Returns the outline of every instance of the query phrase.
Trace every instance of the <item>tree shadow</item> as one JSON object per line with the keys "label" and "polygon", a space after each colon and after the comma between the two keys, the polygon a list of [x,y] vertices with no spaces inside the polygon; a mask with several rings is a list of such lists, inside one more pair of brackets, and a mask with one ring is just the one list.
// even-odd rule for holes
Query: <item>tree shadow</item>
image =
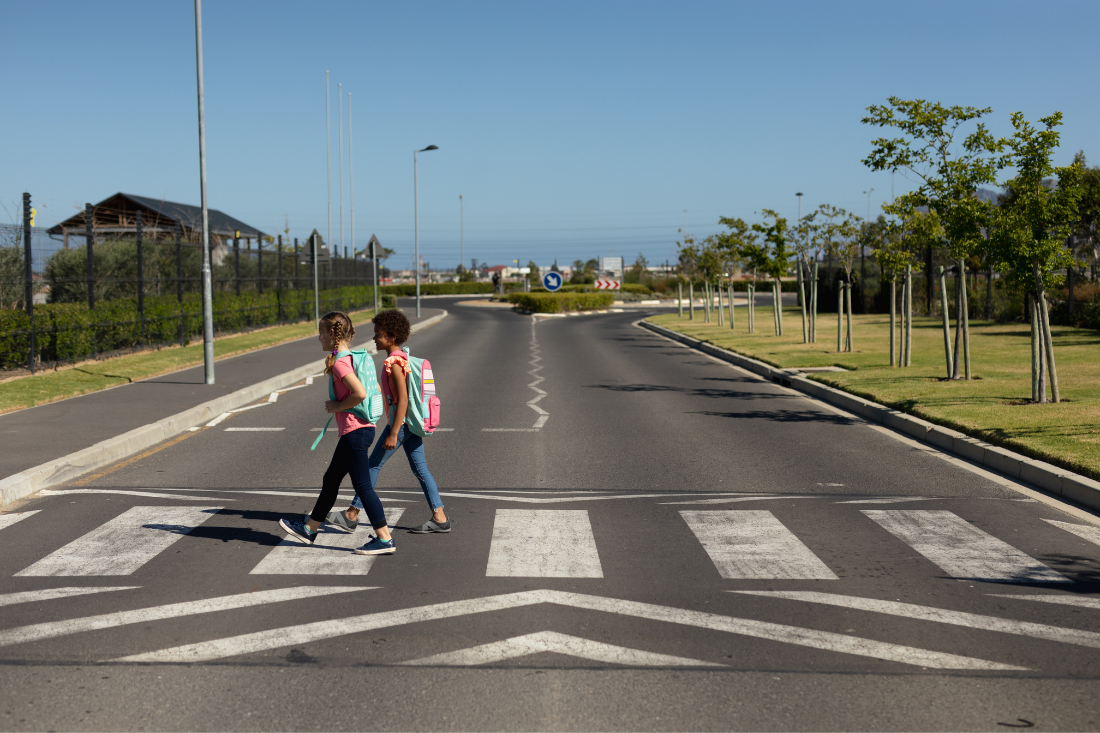
{"label": "tree shadow", "polygon": [[736,419],[761,419],[783,423],[826,423],[836,425],[852,425],[863,424],[861,421],[830,413],[792,410],[756,410],[737,412],[697,411],[687,414],[695,414]]}
{"label": "tree shadow", "polygon": [[789,400],[800,399],[800,396],[765,392],[751,392],[712,388],[695,388],[648,384],[597,384],[585,386],[588,388],[627,393],[664,392],[672,392],[695,397],[754,400],[765,399],[772,399]]}

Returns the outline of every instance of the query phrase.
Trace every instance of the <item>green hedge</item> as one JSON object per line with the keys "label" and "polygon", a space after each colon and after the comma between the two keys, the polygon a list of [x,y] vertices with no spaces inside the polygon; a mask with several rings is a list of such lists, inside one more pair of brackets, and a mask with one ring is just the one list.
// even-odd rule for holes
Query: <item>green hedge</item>
{"label": "green hedge", "polygon": [[[447,295],[480,294],[493,293],[493,283],[465,282],[451,282],[447,283],[421,283],[421,295]],[[401,284],[399,285],[384,285],[379,287],[382,293],[388,293],[403,297],[414,297],[416,293],[415,284]]]}
{"label": "green hedge", "polygon": [[599,293],[514,293],[509,296],[509,301],[516,307],[522,310],[538,313],[558,313],[568,311],[578,311],[604,309],[612,306],[614,299],[612,293],[603,292]]}
{"label": "green hedge", "polygon": [[[180,304],[174,296],[153,296],[145,299],[145,319],[142,323],[135,298],[101,302],[92,312],[83,304],[70,303],[35,305],[35,357],[41,362],[78,361],[99,353],[106,353],[148,345],[186,342],[202,331],[202,305],[200,295],[188,294]],[[238,296],[227,293],[215,293],[213,305],[215,332],[233,332],[285,322],[294,322],[313,319],[314,298],[312,290],[283,290],[281,299],[275,290],[260,294],[254,291]],[[20,367],[27,363],[30,341],[30,319],[23,310],[0,310],[0,368]],[[333,310],[349,311],[369,307],[373,304],[373,289],[368,286],[351,286],[320,291],[321,313]]]}

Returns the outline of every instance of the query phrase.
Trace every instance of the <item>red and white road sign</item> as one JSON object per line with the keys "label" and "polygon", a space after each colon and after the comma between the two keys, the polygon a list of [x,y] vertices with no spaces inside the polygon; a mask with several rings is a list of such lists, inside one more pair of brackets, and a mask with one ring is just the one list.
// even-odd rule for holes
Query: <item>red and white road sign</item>
{"label": "red and white road sign", "polygon": [[620,290],[620,282],[615,280],[595,280],[595,288],[599,290],[601,289],[612,290]]}

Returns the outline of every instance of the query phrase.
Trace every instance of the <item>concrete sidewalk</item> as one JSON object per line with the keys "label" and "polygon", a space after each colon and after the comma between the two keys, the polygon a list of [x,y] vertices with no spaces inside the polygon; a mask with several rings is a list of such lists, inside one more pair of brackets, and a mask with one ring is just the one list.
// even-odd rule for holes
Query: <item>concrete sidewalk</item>
{"label": "concrete sidewalk", "polygon": [[[216,385],[205,385],[202,365],[121,386],[10,413],[0,415],[0,480],[189,409],[323,358],[316,336],[306,338],[216,361]],[[413,324],[441,314],[439,308],[422,308],[422,317],[418,319],[406,309]],[[369,343],[370,327],[360,330],[358,344]]]}

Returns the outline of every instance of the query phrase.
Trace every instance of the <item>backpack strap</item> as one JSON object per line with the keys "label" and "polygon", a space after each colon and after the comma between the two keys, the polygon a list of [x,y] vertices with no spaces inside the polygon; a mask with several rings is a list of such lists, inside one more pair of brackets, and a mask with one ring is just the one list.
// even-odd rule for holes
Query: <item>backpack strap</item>
{"label": "backpack strap", "polygon": [[316,449],[316,448],[323,438],[332,420],[331,415],[329,419],[325,424],[316,440],[313,443],[310,450],[312,451]]}

